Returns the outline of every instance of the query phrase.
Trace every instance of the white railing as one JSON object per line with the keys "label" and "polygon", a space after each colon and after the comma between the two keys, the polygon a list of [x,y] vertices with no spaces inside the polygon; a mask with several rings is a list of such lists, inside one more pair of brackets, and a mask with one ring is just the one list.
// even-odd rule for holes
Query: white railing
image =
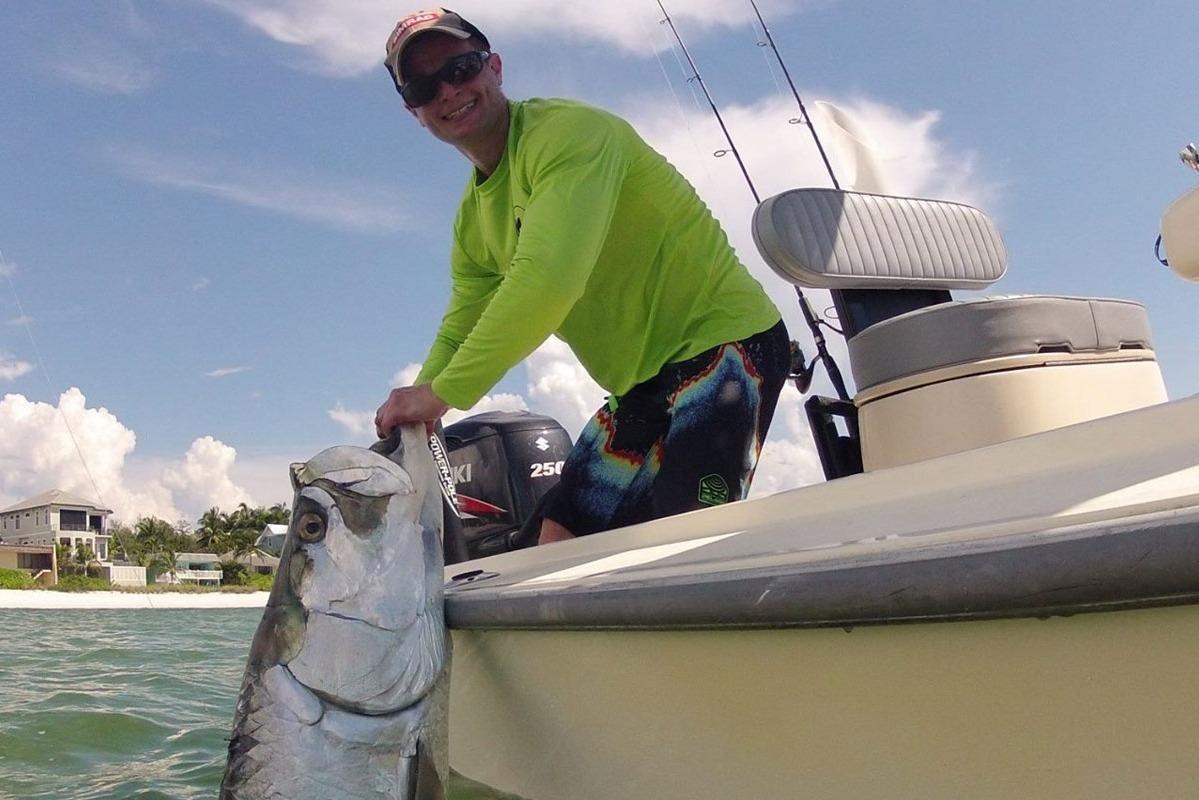
{"label": "white railing", "polygon": [[179,581],[196,581],[200,582],[207,581],[212,581],[219,582],[223,576],[222,570],[176,570],[175,574]]}

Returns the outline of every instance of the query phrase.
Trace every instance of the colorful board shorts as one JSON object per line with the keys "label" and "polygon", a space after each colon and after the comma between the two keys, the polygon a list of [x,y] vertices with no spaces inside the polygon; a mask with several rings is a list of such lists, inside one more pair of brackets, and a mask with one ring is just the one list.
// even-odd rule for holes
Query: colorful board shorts
{"label": "colorful board shorts", "polygon": [[564,463],[559,484],[547,494],[539,515],[559,523],[579,536],[745,498],[781,391],[790,371],[790,347],[786,328],[781,321],[771,329],[740,341],[723,344],[685,361],[666,364],[658,374],[600,408],[586,426]]}

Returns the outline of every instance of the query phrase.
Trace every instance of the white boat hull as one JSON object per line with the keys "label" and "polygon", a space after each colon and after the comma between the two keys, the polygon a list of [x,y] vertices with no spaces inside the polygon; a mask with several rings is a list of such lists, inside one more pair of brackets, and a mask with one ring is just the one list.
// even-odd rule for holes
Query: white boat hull
{"label": "white boat hull", "polygon": [[1192,755],[1199,724],[1199,399],[1191,398],[958,454],[555,545],[449,566],[446,614],[455,642],[450,729],[452,767],[468,777],[529,800],[608,798],[1086,798],[1185,797],[1199,795],[1199,764]]}
{"label": "white boat hull", "polygon": [[1199,790],[1199,764],[1193,753],[1199,722],[1199,606],[1185,606],[1050,618],[826,629],[703,631],[456,631],[451,706],[451,764],[475,780],[531,800],[692,800],[699,798],[1081,798],[1191,797]]}

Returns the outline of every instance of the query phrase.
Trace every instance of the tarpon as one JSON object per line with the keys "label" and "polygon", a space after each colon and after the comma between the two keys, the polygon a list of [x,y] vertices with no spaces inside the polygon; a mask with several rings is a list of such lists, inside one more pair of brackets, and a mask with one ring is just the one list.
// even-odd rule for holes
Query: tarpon
{"label": "tarpon", "polygon": [[443,611],[442,501],[423,426],[403,426],[384,448],[333,447],[292,468],[294,495],[292,516],[272,591],[252,644],[237,705],[220,798],[224,800],[353,800],[366,799],[429,800],[443,797],[448,776],[446,722],[450,652]]}

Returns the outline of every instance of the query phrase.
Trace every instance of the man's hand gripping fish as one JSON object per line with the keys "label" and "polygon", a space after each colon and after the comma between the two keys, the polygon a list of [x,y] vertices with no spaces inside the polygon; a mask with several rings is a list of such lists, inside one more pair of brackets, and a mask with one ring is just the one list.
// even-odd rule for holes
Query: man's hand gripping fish
{"label": "man's hand gripping fish", "polygon": [[277,575],[264,615],[254,637],[237,705],[221,800],[336,800],[361,799],[430,800],[443,797],[448,773],[446,723],[450,653],[443,612],[442,502],[423,426],[405,425],[390,439],[371,448],[333,447],[292,466],[294,497],[292,516]]}

